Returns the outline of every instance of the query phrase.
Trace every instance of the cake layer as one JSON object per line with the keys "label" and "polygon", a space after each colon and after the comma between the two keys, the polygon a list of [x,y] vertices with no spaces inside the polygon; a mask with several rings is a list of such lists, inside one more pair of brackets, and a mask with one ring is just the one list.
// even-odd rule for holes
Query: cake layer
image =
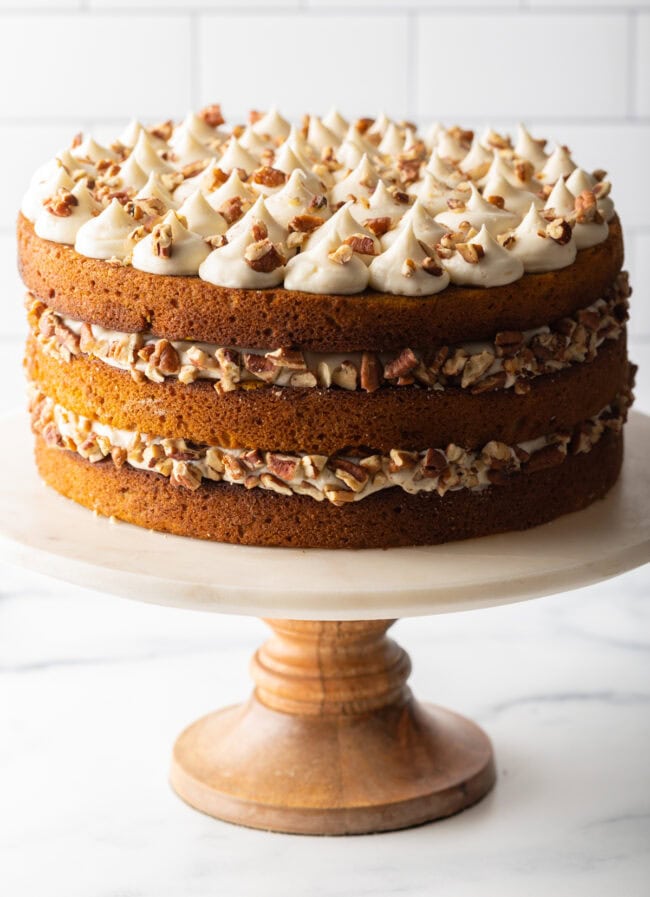
{"label": "cake layer", "polygon": [[87,356],[72,356],[68,362],[52,356],[32,337],[28,340],[26,361],[28,377],[47,395],[70,411],[118,428],[227,447],[270,447],[278,451],[305,451],[328,455],[348,447],[364,446],[383,453],[398,448],[418,450],[454,442],[474,449],[493,439],[509,443],[530,440],[556,429],[568,428],[600,411],[630,382],[625,336],[602,344],[592,361],[534,379],[529,393],[521,396],[512,390],[497,390],[476,395],[458,388],[431,390],[414,386],[384,389],[371,393],[319,389],[279,388],[241,389],[219,395],[208,380],[185,385],[175,380],[135,382],[129,373]]}
{"label": "cake layer", "polygon": [[572,511],[580,510],[607,492],[618,476],[622,458],[623,434],[608,429],[588,453],[568,454],[562,464],[511,477],[506,486],[490,486],[478,491],[463,489],[439,496],[436,492],[409,494],[398,488],[387,489],[341,507],[303,495],[285,495],[218,482],[205,482],[194,491],[177,488],[159,474],[124,466],[118,468],[109,459],[93,464],[73,452],[47,446],[39,435],[36,440],[36,460],[42,478],[60,493],[97,512],[152,529],[205,539],[246,544],[301,547],[352,548],[431,544],[531,527]]}
{"label": "cake layer", "polygon": [[512,388],[522,394],[530,390],[530,381],[539,376],[592,360],[597,349],[607,340],[616,340],[622,335],[628,315],[629,282],[627,272],[621,272],[612,288],[600,299],[571,316],[531,330],[499,332],[490,339],[428,348],[405,347],[400,352],[304,352],[298,349],[238,349],[209,343],[160,339],[149,333],[129,333],[114,331],[59,315],[29,292],[25,302],[32,333],[48,352],[66,361],[74,354],[98,358],[113,367],[130,372],[136,382],[176,379],[185,385],[199,379],[211,380],[218,392],[271,386],[339,388],[372,392],[383,387],[416,385],[437,390],[456,385],[473,393]]}
{"label": "cake layer", "polygon": [[399,350],[406,346],[426,346],[490,337],[502,330],[524,330],[569,315],[602,297],[614,282],[623,264],[623,244],[619,218],[612,219],[606,241],[579,252],[574,263],[563,269],[540,274],[527,274],[513,283],[487,289],[452,286],[431,296],[409,297],[367,291],[351,296],[307,293],[282,289],[246,290],[214,286],[196,277],[157,275],[81,256],[72,247],[37,237],[30,222],[21,215],[18,222],[19,267],[26,287],[60,314],[127,332],[147,331],[168,339],[192,339],[239,347],[266,346],[273,348],[296,346],[314,351]]}

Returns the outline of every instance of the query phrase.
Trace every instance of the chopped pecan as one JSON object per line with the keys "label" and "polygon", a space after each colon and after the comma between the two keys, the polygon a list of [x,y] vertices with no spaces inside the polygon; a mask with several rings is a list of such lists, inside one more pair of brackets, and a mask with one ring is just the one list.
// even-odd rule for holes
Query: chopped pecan
{"label": "chopped pecan", "polygon": [[77,198],[73,193],[61,187],[55,194],[43,200],[43,206],[53,215],[57,217],[68,217],[72,215],[73,210],[79,203]]}
{"label": "chopped pecan", "polygon": [[306,476],[310,479],[315,479],[319,476],[328,460],[327,456],[321,455],[304,455],[301,460],[302,465]]}
{"label": "chopped pecan", "polygon": [[294,373],[290,376],[289,383],[290,386],[298,388],[313,388],[317,386],[317,377],[311,372],[307,371],[305,372],[298,372]]}
{"label": "chopped pecan", "polygon": [[486,350],[477,354],[471,355],[464,367],[462,375],[461,387],[466,388],[476,383],[489,369],[495,360],[495,356],[490,352]]}
{"label": "chopped pecan", "polygon": [[149,363],[156,367],[162,372],[166,374],[175,374],[179,372],[180,368],[180,358],[178,353],[171,343],[165,339],[159,339],[155,345],[154,350],[149,359]]}
{"label": "chopped pecan", "polygon": [[429,478],[437,476],[448,468],[449,462],[445,454],[442,450],[429,448],[426,452],[421,461],[422,475]]}
{"label": "chopped pecan", "polygon": [[442,367],[442,372],[445,376],[452,377],[456,377],[461,374],[469,357],[466,351],[462,349],[456,349],[445,361]]}
{"label": "chopped pecan", "polygon": [[282,480],[270,473],[261,473],[260,480],[261,484],[264,488],[282,495],[292,495],[292,491],[290,487],[285,484]]}
{"label": "chopped pecan", "polygon": [[296,232],[307,234],[312,232],[324,223],[322,218],[315,215],[305,214],[301,214],[293,217],[288,224],[289,233]]}
{"label": "chopped pecan", "polygon": [[567,451],[566,445],[560,444],[550,444],[534,452],[527,463],[525,468],[529,472],[533,472],[556,466],[562,463],[566,457]]}
{"label": "chopped pecan", "polygon": [[388,470],[393,473],[401,470],[414,469],[420,460],[418,453],[399,449],[391,449],[389,456]]}
{"label": "chopped pecan", "polygon": [[404,277],[408,278],[412,277],[416,273],[417,267],[415,262],[412,258],[408,257],[404,259],[401,267],[400,272]]}
{"label": "chopped pecan", "polygon": [[235,196],[227,200],[221,205],[217,211],[221,214],[228,224],[232,224],[239,220],[243,214],[243,201],[241,196]]}
{"label": "chopped pecan", "polygon": [[481,454],[481,458],[488,467],[500,469],[512,466],[513,462],[513,458],[511,450],[505,443],[494,440],[492,440],[483,447]]}
{"label": "chopped pecan", "polygon": [[163,141],[168,142],[172,135],[173,129],[173,120],[167,120],[151,126],[147,130],[149,134]]}
{"label": "chopped pecan", "polygon": [[263,166],[252,173],[252,181],[257,184],[273,188],[283,186],[287,179],[286,173],[270,166]]}
{"label": "chopped pecan", "polygon": [[285,481],[289,481],[294,477],[301,460],[297,457],[280,453],[266,452],[266,465],[271,473]]}
{"label": "chopped pecan", "polygon": [[384,378],[388,380],[394,379],[408,375],[412,371],[418,366],[419,360],[410,348],[405,348],[395,359],[387,364],[384,368]]}
{"label": "chopped pecan", "polygon": [[500,209],[504,209],[505,205],[505,201],[503,197],[499,195],[495,195],[491,194],[486,197],[487,201],[491,204]]}
{"label": "chopped pecan", "polygon": [[279,368],[273,361],[262,354],[244,352],[242,355],[242,362],[245,369],[251,373],[257,378],[265,382],[270,383],[274,382],[277,378],[279,374]]}
{"label": "chopped pecan", "polygon": [[560,245],[565,245],[570,241],[572,234],[572,230],[569,222],[562,218],[558,217],[549,222],[546,227],[545,234]]}
{"label": "chopped pecan", "polygon": [[347,390],[354,390],[357,388],[358,376],[357,368],[352,362],[345,360],[332,371],[331,378],[333,384]]}
{"label": "chopped pecan", "polygon": [[330,466],[334,471],[336,476],[340,479],[354,492],[359,492],[363,490],[368,482],[369,478],[369,473],[364,467],[349,460],[341,458],[337,458],[330,461]]}
{"label": "chopped pecan", "polygon": [[465,203],[461,198],[451,197],[446,200],[447,205],[450,210],[465,210]]}
{"label": "chopped pecan", "polygon": [[346,244],[342,244],[334,251],[328,254],[329,259],[335,263],[343,265],[349,263],[353,257],[354,252],[350,245]]}
{"label": "chopped pecan", "polygon": [[173,464],[170,482],[176,486],[181,486],[192,491],[198,489],[201,483],[201,473],[197,468],[184,461],[178,461]]}
{"label": "chopped pecan", "polygon": [[507,380],[507,376],[505,371],[500,371],[474,384],[471,388],[471,394],[476,395],[495,390],[505,388]]}
{"label": "chopped pecan", "polygon": [[533,177],[534,171],[534,166],[529,160],[517,160],[514,164],[514,171],[517,178],[520,182],[525,183],[529,181]]}
{"label": "chopped pecan", "polygon": [[440,264],[436,260],[436,259],[426,255],[422,262],[422,269],[428,274],[432,276],[438,277],[443,276],[444,270]]}
{"label": "chopped pecan", "polygon": [[375,353],[367,352],[362,353],[360,368],[360,384],[362,389],[370,394],[375,391],[380,387],[381,377],[380,362],[378,357]]}
{"label": "chopped pecan", "polygon": [[520,331],[502,331],[496,334],[495,341],[496,353],[498,357],[512,357],[516,355],[519,350],[523,347],[524,341],[524,334]]}
{"label": "chopped pecan", "polygon": [[484,247],[480,244],[472,243],[457,243],[455,248],[466,262],[470,264],[476,264],[484,257],[485,253]]}
{"label": "chopped pecan", "polygon": [[172,230],[171,225],[160,223],[155,225],[152,231],[152,253],[159,257],[167,259],[171,258],[173,249],[173,245]]}
{"label": "chopped pecan", "polygon": [[574,203],[575,213],[575,218],[578,223],[598,222],[602,221],[602,216],[598,209],[596,197],[592,190],[583,190],[575,199]]}
{"label": "chopped pecan", "polygon": [[287,368],[293,370],[307,370],[307,366],[302,352],[294,349],[281,348],[265,354],[265,358],[272,363],[275,367],[282,368]]}
{"label": "chopped pecan", "polygon": [[273,243],[267,239],[262,239],[246,247],[244,255],[244,259],[249,266],[255,271],[259,273],[269,273],[286,264],[286,257],[278,250],[278,245]]}
{"label": "chopped pecan", "polygon": [[387,233],[390,228],[392,221],[391,216],[382,216],[380,217],[366,219],[364,222],[364,226],[373,233],[373,236],[380,237]]}
{"label": "chopped pecan", "polygon": [[203,108],[198,112],[198,116],[212,128],[216,128],[225,122],[221,109],[221,105],[217,103],[212,103]]}
{"label": "chopped pecan", "polygon": [[358,233],[348,236],[343,242],[343,244],[350,247],[355,252],[366,255],[377,255],[376,247],[372,237]]}

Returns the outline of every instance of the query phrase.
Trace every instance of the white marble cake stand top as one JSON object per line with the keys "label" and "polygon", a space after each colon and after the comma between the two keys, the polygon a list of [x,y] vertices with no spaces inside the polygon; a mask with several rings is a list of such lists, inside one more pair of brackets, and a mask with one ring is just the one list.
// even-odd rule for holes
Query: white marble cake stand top
{"label": "white marble cake stand top", "polygon": [[588,585],[650,561],[650,418],[634,412],[626,428],[626,459],[621,480],[603,502],[532,530],[436,546],[384,550],[340,551],[263,548],[219,544],[161,534],[97,516],[43,486],[32,461],[31,440],[25,415],[15,414],[3,419],[2,482],[0,489],[0,557],[55,578],[137,600],[217,612],[281,618],[333,620],[393,618],[465,610],[532,598]]}

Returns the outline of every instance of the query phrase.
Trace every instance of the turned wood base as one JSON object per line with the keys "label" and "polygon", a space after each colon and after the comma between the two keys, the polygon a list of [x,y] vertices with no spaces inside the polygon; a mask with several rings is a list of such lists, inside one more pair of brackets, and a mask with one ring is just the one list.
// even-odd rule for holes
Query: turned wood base
{"label": "turned wood base", "polygon": [[477,725],[445,709],[416,703],[406,683],[410,670],[409,656],[385,634],[392,621],[341,622],[269,621],[275,635],[252,658],[252,673],[257,687],[247,703],[215,712],[195,722],[176,740],[170,780],[177,793],[190,805],[214,817],[255,828],[301,834],[357,834],[405,828],[453,814],[479,801],[495,783],[495,771],[490,741]]}

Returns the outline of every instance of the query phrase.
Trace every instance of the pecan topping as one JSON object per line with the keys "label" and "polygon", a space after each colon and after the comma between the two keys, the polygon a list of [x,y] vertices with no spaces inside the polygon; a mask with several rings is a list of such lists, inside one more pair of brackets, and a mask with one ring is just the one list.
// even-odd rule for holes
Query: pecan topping
{"label": "pecan topping", "polygon": [[470,264],[477,264],[485,254],[485,250],[481,244],[469,243],[457,243],[455,248],[466,262]]}
{"label": "pecan topping", "polygon": [[376,255],[375,243],[371,237],[359,233],[350,235],[343,241],[343,245],[349,246],[354,252],[367,255]]}
{"label": "pecan topping", "polygon": [[433,258],[427,255],[422,262],[422,268],[426,273],[436,277],[439,277],[443,275],[444,271],[443,267]]}
{"label": "pecan topping", "polygon": [[407,257],[404,261],[401,268],[401,273],[403,277],[409,278],[413,276],[416,272],[417,268],[416,264],[413,259]]}
{"label": "pecan topping", "polygon": [[311,233],[324,223],[322,218],[316,215],[304,214],[294,216],[289,222],[288,226],[289,232]]}
{"label": "pecan topping", "polygon": [[153,227],[152,234],[152,253],[159,257],[167,259],[171,258],[172,254],[172,230],[170,225],[161,223]]}
{"label": "pecan topping", "polygon": [[571,225],[564,218],[555,218],[546,226],[546,235],[552,239],[560,245],[564,245],[570,241],[572,233]]}
{"label": "pecan topping", "polygon": [[279,369],[272,360],[262,354],[250,353],[242,353],[242,361],[244,368],[261,380],[271,383],[275,381],[279,374]]}
{"label": "pecan topping", "polygon": [[245,251],[244,258],[247,264],[255,271],[259,273],[269,273],[286,264],[286,259],[278,249],[277,245],[272,243],[267,239],[263,239],[248,246]]}
{"label": "pecan topping", "polygon": [[332,383],[344,389],[353,390],[357,389],[357,380],[358,374],[356,366],[351,361],[343,361],[340,365],[336,367],[331,376]]}
{"label": "pecan topping", "polygon": [[526,471],[531,472],[541,470],[561,464],[565,459],[567,452],[566,446],[561,444],[551,444],[540,449],[533,453],[526,465]]}
{"label": "pecan topping", "polygon": [[428,449],[421,462],[422,472],[425,477],[433,477],[437,476],[448,468],[449,464],[448,460],[444,452],[439,449]]}
{"label": "pecan topping", "polygon": [[68,217],[72,215],[73,208],[78,205],[78,199],[70,192],[61,187],[57,193],[43,200],[43,206],[52,214],[58,217]]}
{"label": "pecan topping", "polygon": [[353,257],[354,252],[350,245],[344,243],[334,251],[328,254],[329,259],[335,263],[343,265],[349,263]]}
{"label": "pecan topping", "polygon": [[221,214],[228,224],[233,224],[241,218],[243,213],[243,202],[241,197],[235,196],[225,201],[217,211]]}
{"label": "pecan topping", "polygon": [[498,357],[513,357],[523,347],[524,341],[524,336],[522,332],[518,331],[503,331],[496,334],[495,343]]}
{"label": "pecan topping", "polygon": [[166,142],[168,142],[172,135],[173,129],[173,124],[172,120],[167,120],[167,121],[159,123],[148,128],[148,133],[157,138]]}
{"label": "pecan topping", "polygon": [[504,209],[505,205],[505,201],[503,197],[499,195],[490,195],[486,197],[488,202],[496,207],[500,209]]}
{"label": "pecan topping", "polygon": [[221,104],[213,103],[200,110],[198,114],[200,118],[213,128],[217,127],[225,122],[221,109]]}
{"label": "pecan topping", "polygon": [[270,473],[263,473],[260,477],[260,481],[263,487],[282,495],[292,495],[292,491],[290,487],[285,484],[282,480]]}
{"label": "pecan topping", "polygon": [[183,176],[184,180],[190,179],[204,171],[208,164],[209,159],[206,159],[194,161],[183,166],[180,171]]}
{"label": "pecan topping", "polygon": [[282,171],[269,166],[263,166],[255,171],[251,177],[254,183],[269,187],[279,187],[285,184],[288,176]]}
{"label": "pecan topping", "polygon": [[494,361],[494,355],[490,352],[486,350],[478,354],[471,355],[464,367],[462,375],[461,387],[465,388],[477,382],[489,369]]}
{"label": "pecan topping", "polygon": [[392,220],[390,216],[383,216],[381,217],[365,219],[364,226],[373,233],[375,237],[380,237],[387,233],[390,228]]}

